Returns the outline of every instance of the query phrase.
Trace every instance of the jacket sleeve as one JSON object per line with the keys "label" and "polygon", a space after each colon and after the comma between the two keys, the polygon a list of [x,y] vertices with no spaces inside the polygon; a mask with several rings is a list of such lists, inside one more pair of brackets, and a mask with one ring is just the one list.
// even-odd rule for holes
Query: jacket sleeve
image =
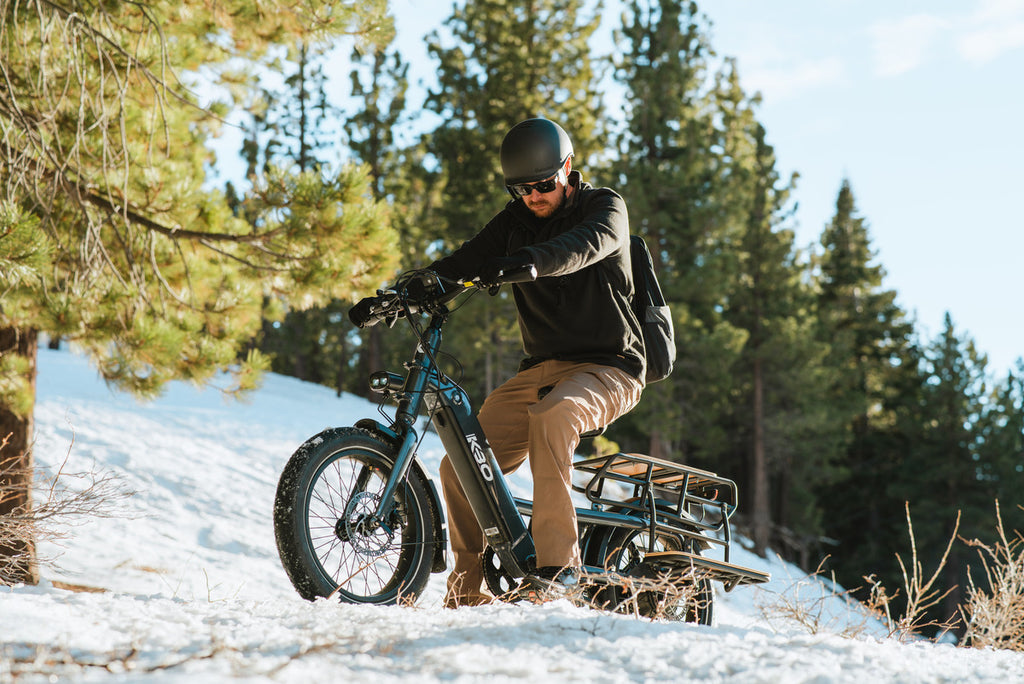
{"label": "jacket sleeve", "polygon": [[581,207],[582,219],[570,229],[548,240],[525,247],[520,251],[528,252],[538,270],[538,276],[560,276],[575,272],[603,260],[628,245],[629,235],[628,216],[624,200],[615,192],[605,187],[588,193]]}
{"label": "jacket sleeve", "polygon": [[499,213],[476,235],[450,254],[434,262],[427,268],[446,278],[456,280],[471,280],[479,275],[480,269],[484,262],[493,257],[506,255],[508,240],[508,221]]}

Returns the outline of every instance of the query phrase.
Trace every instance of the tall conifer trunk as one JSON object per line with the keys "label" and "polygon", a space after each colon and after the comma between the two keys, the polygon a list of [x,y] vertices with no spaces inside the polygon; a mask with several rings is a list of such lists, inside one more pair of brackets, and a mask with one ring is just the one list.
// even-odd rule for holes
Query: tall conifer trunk
{"label": "tall conifer trunk", "polygon": [[[31,510],[31,484],[33,469],[32,447],[33,429],[33,417],[30,411],[27,416],[19,416],[0,403],[0,441],[7,437],[7,445],[0,454],[0,518],[16,513],[25,513]],[[0,544],[0,557],[17,557],[18,561],[9,566],[9,570],[0,575],[0,583],[16,583],[37,584],[39,580],[36,560],[34,539],[15,540],[8,544]],[[30,360],[28,390],[33,396],[33,406],[36,386],[37,331],[14,328],[0,328],[0,355],[17,354]],[[0,569],[8,564],[0,563]]]}
{"label": "tall conifer trunk", "polygon": [[753,403],[752,486],[752,524],[754,551],[764,557],[770,541],[770,513],[768,493],[768,471],[765,453],[764,420],[763,373],[761,360],[757,358],[754,362],[753,377]]}

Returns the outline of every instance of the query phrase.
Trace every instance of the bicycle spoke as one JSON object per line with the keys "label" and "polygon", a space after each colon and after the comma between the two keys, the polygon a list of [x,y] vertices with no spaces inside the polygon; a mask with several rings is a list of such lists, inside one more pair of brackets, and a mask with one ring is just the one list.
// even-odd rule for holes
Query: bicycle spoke
{"label": "bicycle spoke", "polygon": [[[313,486],[308,513],[308,527],[315,554],[322,566],[340,587],[365,595],[378,593],[394,581],[404,550],[404,521],[400,520],[397,529],[390,535],[381,528],[365,533],[355,530],[355,516],[364,516],[374,513],[378,496],[386,483],[375,468],[354,458],[338,458],[323,471]],[[345,527],[343,539],[340,525]]]}

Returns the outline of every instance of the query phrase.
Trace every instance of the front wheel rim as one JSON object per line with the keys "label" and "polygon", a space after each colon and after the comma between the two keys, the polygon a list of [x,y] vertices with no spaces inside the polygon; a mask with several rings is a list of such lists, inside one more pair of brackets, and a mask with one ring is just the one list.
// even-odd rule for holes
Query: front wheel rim
{"label": "front wheel rim", "polygon": [[[367,523],[368,518],[374,513],[387,480],[387,472],[376,465],[372,456],[356,452],[341,452],[325,462],[313,477],[307,499],[306,532],[320,573],[344,596],[359,598],[388,595],[399,589],[413,552],[404,544],[407,525],[401,524],[390,527]],[[402,497],[400,492],[396,505],[401,509]]]}

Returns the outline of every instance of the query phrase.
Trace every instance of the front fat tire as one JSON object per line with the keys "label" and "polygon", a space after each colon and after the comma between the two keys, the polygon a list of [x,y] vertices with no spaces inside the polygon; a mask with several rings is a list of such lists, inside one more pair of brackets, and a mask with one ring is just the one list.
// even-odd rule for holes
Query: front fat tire
{"label": "front fat tire", "polygon": [[392,469],[396,456],[394,447],[359,428],[336,428],[325,431],[307,441],[292,456],[279,479],[274,508],[275,537],[282,564],[297,592],[308,600],[336,595],[342,602],[390,604],[415,602],[426,586],[431,569],[434,543],[428,489],[418,472],[411,469],[406,482],[397,489],[395,510],[386,529],[366,530],[357,525],[363,514],[374,511]]}

